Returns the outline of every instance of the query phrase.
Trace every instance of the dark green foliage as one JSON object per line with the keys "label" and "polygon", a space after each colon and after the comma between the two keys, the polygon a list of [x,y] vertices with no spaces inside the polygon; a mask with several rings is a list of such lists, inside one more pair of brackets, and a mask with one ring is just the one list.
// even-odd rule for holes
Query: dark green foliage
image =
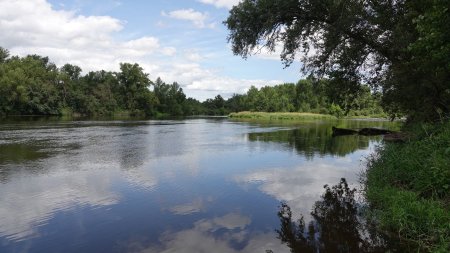
{"label": "dark green foliage", "polygon": [[120,63],[120,72],[98,71],[93,71],[83,75],[80,67],[70,64],[66,64],[59,69],[45,57],[36,56],[18,57],[10,57],[7,50],[0,48],[0,114],[13,115],[33,114],[38,115],[78,114],[85,115],[105,115],[122,114],[155,116],[214,115],[226,115],[232,112],[246,111],[285,112],[310,112],[326,114],[331,113],[337,116],[350,115],[367,116],[382,112],[378,104],[380,100],[379,96],[373,96],[369,89],[363,89],[356,96],[352,93],[338,93],[327,79],[316,80],[310,79],[300,80],[297,84],[287,83],[271,87],[267,86],[258,89],[252,85],[246,94],[235,94],[227,100],[220,95],[202,102],[187,97],[178,83],[167,84],[158,77],[154,83],[138,64]]}
{"label": "dark green foliage", "polygon": [[442,252],[450,252],[450,213],[449,209],[450,193],[450,140],[450,122],[433,125],[420,125],[410,129],[411,140],[405,143],[388,143],[370,160],[367,173],[366,192],[367,197],[372,207],[372,213],[380,222],[381,229],[399,235],[402,239],[417,242],[425,251]]}
{"label": "dark green foliage", "polygon": [[32,114],[39,115],[58,114],[58,109],[60,105],[60,101],[58,97],[57,82],[58,71],[55,65],[49,62],[48,58],[34,55],[22,58],[14,57],[5,60],[0,66],[0,113],[5,114]]}
{"label": "dark green foliage", "polygon": [[246,97],[245,95],[237,94],[233,94],[232,97],[227,100],[226,103],[225,107],[231,112],[235,112],[246,111],[250,110],[244,105],[244,99],[246,99]]}
{"label": "dark green foliage", "polygon": [[450,115],[450,36],[450,12],[447,0],[420,1],[412,0],[392,1],[388,0],[372,1],[298,0],[244,0],[230,10],[230,14],[225,23],[230,32],[228,39],[231,43],[233,52],[244,57],[251,55],[262,46],[274,51],[276,44],[281,43],[283,47],[281,58],[286,66],[291,64],[299,53],[304,64],[303,71],[319,77],[327,77],[336,88],[346,95],[346,99],[337,97],[339,106],[348,113],[347,105],[353,102],[346,100],[352,93],[356,97],[361,89],[361,84],[366,84],[378,89],[382,95],[384,108],[391,114],[405,113],[412,118],[418,120],[434,120]]}
{"label": "dark green foliage", "polygon": [[[266,86],[258,89],[252,85],[245,95],[233,95],[225,104],[225,112],[247,111],[270,112],[309,112],[334,115],[338,117],[347,116],[385,116],[380,104],[380,97],[378,93],[372,94],[369,88],[362,88],[357,94],[353,93],[339,93],[330,81],[325,79],[316,81],[308,78],[300,81],[295,84],[290,83],[278,85],[272,87]],[[207,102],[212,104],[212,100]],[[211,105],[206,104],[207,108]]]}
{"label": "dark green foliage", "polygon": [[175,115],[182,115],[195,114],[200,111],[198,107],[199,102],[195,100],[189,100],[189,106],[185,106],[185,95],[177,83],[168,86],[158,79],[153,92],[150,87],[152,83],[148,76],[138,64],[120,63],[120,72],[98,71],[90,72],[83,76],[81,68],[67,63],[59,69],[45,57],[34,55],[23,57],[9,57],[9,51],[0,47],[0,114],[7,115],[58,115],[62,114],[101,115],[125,114],[130,115],[145,115],[149,116],[158,114]]}
{"label": "dark green foliage", "polygon": [[6,49],[0,47],[0,63],[4,63],[9,56],[9,51]]}
{"label": "dark green foliage", "polygon": [[152,113],[152,107],[151,103],[158,101],[152,97],[154,96],[149,89],[150,83],[148,76],[138,64],[122,63],[120,65],[120,71],[117,75],[118,85],[118,89],[122,95],[121,98],[124,109],[129,111],[133,114],[138,114],[142,111],[147,111],[147,115]]}
{"label": "dark green foliage", "polygon": [[208,99],[202,103],[203,105],[206,109],[206,114],[211,115],[225,115],[229,113],[229,111],[225,109],[225,101],[222,97],[221,95],[217,95],[214,99]]}
{"label": "dark green foliage", "polygon": [[[183,91],[179,84],[176,82],[169,84],[164,83],[160,78],[156,78],[158,79],[154,82],[154,92],[158,100],[159,100],[158,111],[161,112],[176,116],[187,115],[191,115],[195,110],[191,107],[186,109],[184,105],[186,100],[186,96]],[[193,106],[192,99],[189,105]]]}
{"label": "dark green foliage", "polygon": [[[80,72],[76,71],[71,77],[63,82],[71,91],[65,100],[63,96],[63,101],[67,101],[67,106],[71,108],[75,112],[88,115],[107,115],[115,111],[118,107],[119,92],[114,93],[114,89],[117,85],[117,82],[113,73],[104,71],[90,72],[83,77],[78,77]],[[75,71],[79,69],[78,67],[74,66]]]}
{"label": "dark green foliage", "polygon": [[187,98],[184,103],[183,109],[185,113],[185,115],[191,116],[194,115],[204,115],[206,114],[206,110],[203,104],[199,101],[193,98]]}

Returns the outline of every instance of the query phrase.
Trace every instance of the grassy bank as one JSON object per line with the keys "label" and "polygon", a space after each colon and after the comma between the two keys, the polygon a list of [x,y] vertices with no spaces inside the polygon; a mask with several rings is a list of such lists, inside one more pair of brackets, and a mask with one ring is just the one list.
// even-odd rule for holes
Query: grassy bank
{"label": "grassy bank", "polygon": [[253,112],[243,111],[245,112],[232,113],[228,116],[231,118],[250,119],[273,120],[310,120],[331,119],[337,119],[335,116],[322,114],[306,113],[281,112]]}
{"label": "grassy bank", "polygon": [[422,125],[409,129],[412,138],[405,143],[388,143],[375,154],[369,161],[366,182],[366,196],[370,206],[370,214],[378,224],[379,228],[387,234],[398,236],[400,240],[418,247],[421,252],[450,252],[450,122],[434,125]]}

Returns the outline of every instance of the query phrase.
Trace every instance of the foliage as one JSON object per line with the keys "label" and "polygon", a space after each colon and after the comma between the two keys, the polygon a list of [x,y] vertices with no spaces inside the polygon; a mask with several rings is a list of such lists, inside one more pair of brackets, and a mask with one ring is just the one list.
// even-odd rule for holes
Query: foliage
{"label": "foliage", "polygon": [[[7,49],[0,48],[0,92],[0,114],[11,115],[33,114],[38,115],[57,115],[61,114],[84,115],[110,115],[119,114],[157,116],[214,115],[226,115],[231,112],[248,111],[281,112],[308,112],[326,114],[331,113],[337,116],[347,115],[368,116],[382,111],[379,105],[381,98],[367,89],[361,91],[358,96],[341,94],[337,97],[338,92],[329,80],[324,79],[316,81],[310,78],[298,81],[298,84],[288,83],[273,86],[265,86],[259,89],[252,85],[246,94],[233,94],[231,98],[225,99],[220,95],[202,102],[192,98],[187,98],[178,82],[168,84],[158,77],[153,83],[146,72],[138,64],[120,63],[120,72],[100,71],[92,71],[83,75],[80,67],[68,63],[58,69],[48,58],[34,55],[21,58],[16,56],[10,58]],[[284,115],[283,118],[288,118],[293,116]]]}
{"label": "foliage", "polygon": [[335,116],[339,118],[343,117],[344,113],[344,112],[339,105],[335,105],[333,102],[330,107],[329,112],[330,114]]}
{"label": "foliage", "polygon": [[0,47],[0,63],[4,63],[9,56],[9,51],[6,49]]}
{"label": "foliage", "polygon": [[225,101],[221,95],[217,95],[214,99],[207,99],[203,104],[207,109],[206,114],[211,115],[225,115],[226,113],[225,105]]}
{"label": "foliage", "polygon": [[159,101],[158,111],[166,113],[172,115],[176,116],[192,114],[192,108],[187,111],[183,105],[186,99],[186,97],[182,89],[179,84],[175,82],[171,84],[167,84],[163,82],[160,78],[156,78],[158,79],[154,83],[154,92]]}
{"label": "foliage", "polygon": [[5,114],[11,113],[30,114],[42,115],[43,114],[57,114],[60,102],[57,96],[58,92],[56,87],[57,81],[57,69],[55,65],[49,62],[48,58],[35,55],[31,55],[23,58],[15,57],[6,59],[0,66],[0,113]]}
{"label": "foliage", "polygon": [[[362,89],[357,96],[350,93],[347,98],[344,94],[340,94],[341,100],[337,99],[337,92],[329,80],[323,79],[316,82],[309,78],[308,79],[300,80],[295,84],[290,83],[282,84],[270,87],[266,86],[259,89],[253,86],[251,86],[247,93],[242,95],[233,95],[225,105],[225,111],[237,112],[240,111],[266,112],[308,112],[324,114],[330,114],[338,117],[347,116],[366,116],[377,115],[384,116],[380,104],[381,100],[379,94],[375,93],[373,95],[369,89]],[[340,108],[344,107],[345,111]]]}
{"label": "foliage", "polygon": [[336,119],[334,116],[328,115],[309,113],[278,113],[256,112],[247,112],[243,111],[245,112],[231,113],[229,116],[232,118],[251,118],[255,119],[278,120],[282,120],[280,119],[289,120],[316,120],[325,119],[329,120],[332,119]]}
{"label": "foliage", "polygon": [[411,140],[405,143],[388,143],[382,148],[369,160],[366,186],[367,184],[366,195],[372,207],[372,213],[380,222],[380,229],[399,235],[402,239],[417,242],[425,251],[448,252],[450,243],[450,214],[448,205],[450,198],[450,158],[448,150],[450,143],[450,122],[434,125],[422,125],[410,128]]}
{"label": "foliage", "polygon": [[201,102],[193,98],[187,98],[184,102],[183,108],[185,115],[189,116],[198,115],[203,115],[205,114],[204,110],[205,111],[204,107]]}
{"label": "foliage", "polygon": [[[331,83],[349,97],[353,94],[357,95],[365,84],[381,92],[384,108],[393,115],[403,112],[418,120],[434,120],[443,116],[449,116],[450,94],[449,86],[450,76],[449,18],[448,1],[444,0],[423,1],[413,0],[391,1],[387,0],[377,1],[284,0],[244,0],[230,10],[230,14],[225,23],[229,30],[229,39],[234,53],[246,57],[258,52],[262,46],[272,51],[280,44],[283,48],[281,58],[286,66],[290,65],[299,53],[304,64],[303,71],[318,77],[328,77]],[[347,108],[340,103],[352,102],[343,100],[338,97],[339,105],[347,112]]]}
{"label": "foliage", "polygon": [[23,57],[14,56],[10,58],[8,50],[0,48],[0,114],[7,115],[22,115],[26,114],[35,115],[111,115],[115,114],[144,115],[150,116],[159,114],[172,115],[186,115],[199,114],[204,111],[203,105],[198,101],[194,99],[187,100],[182,88],[176,83],[166,85],[159,77],[154,84],[139,64],[121,63],[119,72],[101,71],[92,71],[82,76],[82,68],[67,63],[58,69],[48,58],[35,55]]}

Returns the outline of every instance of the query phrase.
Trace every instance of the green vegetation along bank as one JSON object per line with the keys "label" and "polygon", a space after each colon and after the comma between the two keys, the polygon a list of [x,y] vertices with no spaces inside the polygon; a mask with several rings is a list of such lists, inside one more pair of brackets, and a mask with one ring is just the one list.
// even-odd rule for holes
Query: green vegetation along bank
{"label": "green vegetation along bank", "polygon": [[407,130],[410,134],[410,140],[403,143],[387,143],[381,148],[369,159],[366,182],[366,197],[370,204],[370,215],[375,220],[381,231],[399,237],[403,241],[419,248],[420,252],[450,252],[450,122],[435,124],[423,124],[411,127]]}
{"label": "green vegetation along bank", "polygon": [[[409,123],[437,122],[450,119],[450,14],[448,0],[362,1],[278,0],[242,0],[231,9],[225,24],[229,31],[228,39],[234,54],[247,58],[263,48],[273,51],[282,42],[281,60],[286,67],[301,58],[303,74],[318,78],[326,75],[332,87],[347,98],[366,83],[379,92],[384,111],[391,115],[405,115]],[[450,123],[436,123],[432,125],[423,125],[411,131],[411,139],[405,143],[389,143],[378,150],[368,164],[366,192],[372,214],[381,230],[419,247],[419,251],[450,252],[450,216],[449,212],[450,172]],[[342,104],[337,104],[341,108],[329,107],[331,114],[339,115],[340,109],[346,111]]]}
{"label": "green vegetation along bank", "polygon": [[231,113],[229,116],[230,118],[245,119],[271,120],[324,120],[337,119],[335,116],[331,115],[320,114],[310,113],[293,113],[285,112],[287,113],[273,112],[274,113],[266,112],[253,112],[243,111],[245,112]]}
{"label": "green vegetation along bank", "polygon": [[246,58],[264,49],[274,52],[278,44],[282,47],[280,57],[283,64],[289,66],[300,58],[302,63],[302,72],[307,76],[318,78],[325,76],[329,78],[332,87],[336,87],[335,97],[352,95],[363,87],[369,85],[380,92],[384,110],[392,114],[401,113],[416,121],[433,121],[450,116],[450,91],[449,87],[450,75],[450,14],[448,0],[357,1],[291,0],[242,0],[231,9],[225,24],[229,31],[228,37],[233,53]]}
{"label": "green vegetation along bank", "polygon": [[248,111],[289,112],[310,112],[334,115],[340,117],[346,115],[362,116],[385,115],[380,105],[381,93],[372,91],[369,87],[365,86],[351,93],[341,89],[325,79],[310,79],[301,80],[296,83],[289,83],[258,88],[251,86],[246,94],[234,94],[228,100],[219,95],[201,102],[193,98],[188,98],[181,87],[176,81],[171,84],[166,83],[159,78],[152,81],[147,73],[137,64],[121,63],[119,72],[103,71],[92,71],[83,75],[81,68],[70,64],[66,64],[59,68],[46,57],[35,55],[30,55],[23,57],[9,55],[9,51],[0,47],[0,115],[58,115],[113,116],[176,116],[199,115],[226,115],[231,112]]}

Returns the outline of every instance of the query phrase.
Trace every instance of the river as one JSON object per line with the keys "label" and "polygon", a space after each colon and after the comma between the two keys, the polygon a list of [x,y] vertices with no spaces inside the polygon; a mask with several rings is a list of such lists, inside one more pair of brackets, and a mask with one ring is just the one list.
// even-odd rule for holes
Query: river
{"label": "river", "polygon": [[382,137],[348,136],[331,137],[331,126],[355,128],[370,127],[397,128],[398,124],[382,121],[353,120],[301,122],[243,122],[212,118],[175,120],[98,121],[92,120],[69,121],[33,118],[20,120],[2,120],[0,126],[0,252],[265,252],[290,252],[288,247],[279,238],[280,220],[277,214],[281,202],[289,205],[295,218],[303,214],[305,221],[311,220],[311,208],[324,191],[324,184],[335,185],[344,177],[351,187],[359,187],[360,174],[364,167],[365,158],[381,143]]}

